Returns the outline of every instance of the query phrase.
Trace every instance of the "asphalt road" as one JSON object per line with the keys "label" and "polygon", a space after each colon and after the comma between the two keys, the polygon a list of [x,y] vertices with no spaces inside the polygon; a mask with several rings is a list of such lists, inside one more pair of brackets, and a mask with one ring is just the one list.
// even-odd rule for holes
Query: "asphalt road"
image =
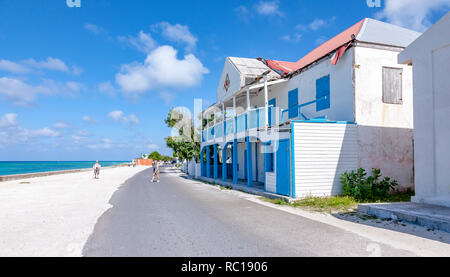
{"label": "asphalt road", "polygon": [[[150,183],[151,170],[145,170],[127,181],[113,196],[110,202],[113,206],[99,218],[94,230],[83,250],[83,256],[120,256],[173,257],[184,256],[193,257],[218,256],[222,257],[259,256],[369,256],[373,242],[365,238],[337,227],[319,222],[269,207],[263,206],[230,193],[225,193],[211,186],[190,181],[170,172],[170,169],[162,169],[160,183]],[[386,245],[378,244],[384,256],[412,256],[413,254],[403,250],[399,250]]]}

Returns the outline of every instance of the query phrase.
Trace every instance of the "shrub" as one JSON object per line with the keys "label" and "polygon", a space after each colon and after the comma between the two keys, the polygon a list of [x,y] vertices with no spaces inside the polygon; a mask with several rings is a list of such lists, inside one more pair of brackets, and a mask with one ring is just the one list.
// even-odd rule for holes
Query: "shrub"
{"label": "shrub", "polygon": [[372,169],[372,175],[367,177],[367,173],[364,169],[360,168],[357,172],[353,171],[349,173],[347,172],[341,175],[341,180],[343,192],[343,196],[349,196],[353,197],[357,200],[362,201],[374,201],[387,199],[389,195],[389,191],[395,188],[398,184],[396,180],[392,180],[388,177],[382,177],[381,170],[379,169]]}

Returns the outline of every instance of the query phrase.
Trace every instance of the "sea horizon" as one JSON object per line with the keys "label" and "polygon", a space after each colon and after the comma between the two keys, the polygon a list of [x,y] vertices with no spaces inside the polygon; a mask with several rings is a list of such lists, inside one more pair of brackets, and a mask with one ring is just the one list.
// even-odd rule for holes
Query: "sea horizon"
{"label": "sea horizon", "polygon": [[[7,176],[25,174],[37,173],[50,172],[91,168],[96,161],[92,160],[93,161],[0,161],[0,176]],[[100,165],[104,167],[112,166],[132,162],[130,161],[103,161],[99,160]]]}

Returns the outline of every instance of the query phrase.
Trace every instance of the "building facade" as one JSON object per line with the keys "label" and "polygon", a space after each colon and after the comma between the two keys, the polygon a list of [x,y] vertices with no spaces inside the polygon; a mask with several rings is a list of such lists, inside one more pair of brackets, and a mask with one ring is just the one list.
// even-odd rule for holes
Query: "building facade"
{"label": "building facade", "polygon": [[414,77],[414,137],[415,177],[416,195],[412,201],[439,205],[450,206],[450,125],[449,121],[450,113],[450,12],[404,50],[398,57],[399,63],[406,64],[413,67]]}
{"label": "building facade", "polygon": [[321,45],[297,62],[228,57],[226,60],[217,92],[217,102],[203,111],[202,150],[202,177],[259,187],[267,191],[296,198],[312,195],[323,196],[341,194],[340,175],[348,170],[380,168],[384,174],[398,180],[402,188],[410,188],[414,185],[412,70],[411,66],[397,63],[397,55],[421,34],[416,32],[371,19],[364,19],[335,37]]}

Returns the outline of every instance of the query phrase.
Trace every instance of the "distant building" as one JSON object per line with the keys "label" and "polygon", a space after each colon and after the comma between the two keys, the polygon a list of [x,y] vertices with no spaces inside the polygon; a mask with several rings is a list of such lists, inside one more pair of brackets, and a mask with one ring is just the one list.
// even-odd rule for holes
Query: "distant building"
{"label": "distant building", "polygon": [[450,206],[450,12],[410,45],[398,56],[399,63],[412,65],[414,80],[414,138],[415,178],[416,196],[412,201]]}
{"label": "distant building", "polygon": [[204,126],[202,134],[202,176],[237,183],[241,182],[271,192],[292,197],[336,195],[341,193],[340,175],[347,170],[380,168],[384,174],[398,180],[402,188],[410,188],[414,185],[413,160],[413,119],[412,66],[397,63],[397,55],[421,34],[416,32],[372,19],[364,19],[318,47],[297,62],[227,57],[217,92],[217,102],[203,112]]}

